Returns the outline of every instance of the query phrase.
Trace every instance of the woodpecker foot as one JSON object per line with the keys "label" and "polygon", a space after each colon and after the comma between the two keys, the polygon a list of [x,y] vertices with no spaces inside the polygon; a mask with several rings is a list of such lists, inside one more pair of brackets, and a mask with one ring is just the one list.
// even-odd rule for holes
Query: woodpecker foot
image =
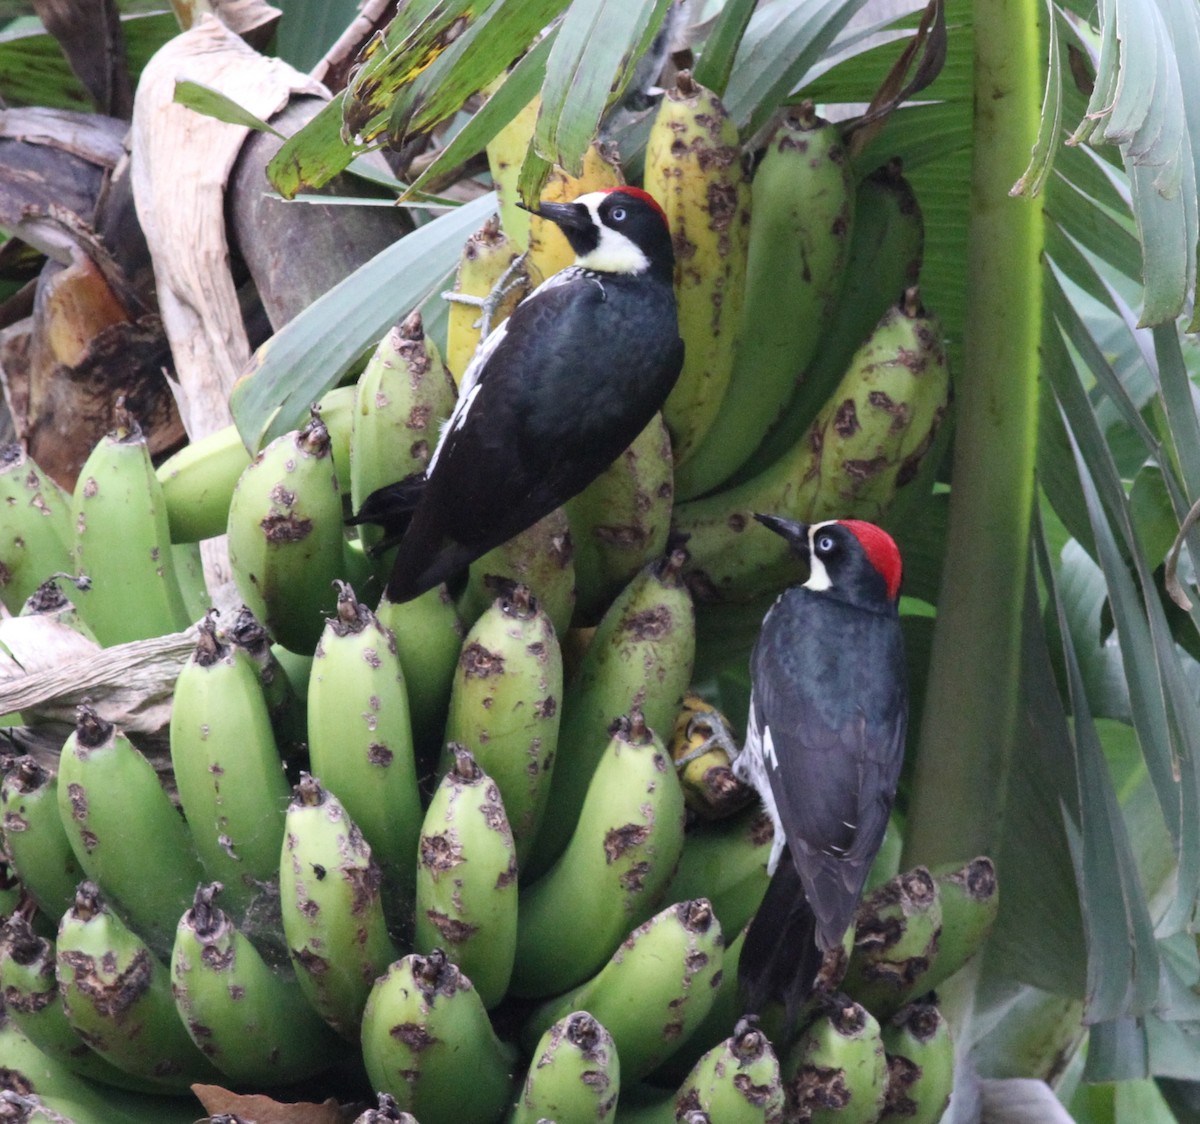
{"label": "woodpecker foot", "polygon": [[710,729],[709,735],[698,745],[677,759],[675,763],[678,770],[697,759],[716,746],[723,749],[731,763],[740,752],[734,740],[723,726],[718,724],[714,727],[707,716],[703,714],[698,714],[689,719],[686,731],[688,741],[696,731],[697,724],[702,724]]}
{"label": "woodpecker foot", "polygon": [[479,328],[482,340],[489,335],[492,326],[491,321],[502,302],[516,289],[530,286],[530,279],[526,266],[528,250],[517,256],[500,277],[486,296],[482,297],[451,291],[442,292],[442,297],[447,300],[479,308],[482,313],[473,326]]}

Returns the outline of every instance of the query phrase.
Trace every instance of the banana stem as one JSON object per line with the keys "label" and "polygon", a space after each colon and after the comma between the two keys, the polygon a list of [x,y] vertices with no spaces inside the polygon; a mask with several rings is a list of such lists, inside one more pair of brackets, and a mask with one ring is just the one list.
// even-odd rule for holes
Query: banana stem
{"label": "banana stem", "polygon": [[964,345],[965,364],[957,383],[957,421],[947,548],[902,868],[996,852],[1017,712],[1021,618],[1034,491],[1043,232],[1042,200],[1009,198],[1009,190],[1025,168],[1037,135],[1043,79],[1038,0],[975,0],[973,149]]}

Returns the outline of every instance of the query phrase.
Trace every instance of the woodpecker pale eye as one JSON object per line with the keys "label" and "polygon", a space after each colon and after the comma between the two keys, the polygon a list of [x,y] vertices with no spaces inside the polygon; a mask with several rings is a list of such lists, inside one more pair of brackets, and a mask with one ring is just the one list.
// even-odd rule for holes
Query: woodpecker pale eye
{"label": "woodpecker pale eye", "polygon": [[816,548],[819,553],[824,554],[830,553],[834,549],[835,543],[833,537],[827,534],[820,535],[816,542]]}
{"label": "woodpecker pale eye", "polygon": [[626,212],[624,208],[616,207],[610,213],[610,217],[613,222],[623,222],[626,217]]}

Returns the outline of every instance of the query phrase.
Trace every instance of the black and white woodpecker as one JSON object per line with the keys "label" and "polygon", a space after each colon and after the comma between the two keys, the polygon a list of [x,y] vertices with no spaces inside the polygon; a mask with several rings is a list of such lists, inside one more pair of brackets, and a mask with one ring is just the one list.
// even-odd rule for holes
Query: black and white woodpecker
{"label": "black and white woodpecker", "polygon": [[587,193],[568,203],[542,203],[531,212],[558,225],[576,253],[575,263],[543,282],[481,343],[462,378],[458,399],[424,473],[383,488],[369,496],[352,521],[381,523],[387,542],[400,541],[386,593],[391,601],[403,601],[460,576],[471,562],[533,524],[580,491],[617,459],[659,410],[678,377],[683,358],[673,287],[674,254],[666,217],[658,203],[642,189],[622,187]]}
{"label": "black and white woodpecker", "polygon": [[808,580],[783,592],[768,611],[751,657],[751,698],[745,746],[733,764],[736,774],[756,788],[774,824],[775,836],[767,870],[772,879],[745,939],[739,963],[739,986],[745,1010],[756,1013],[769,1001],[783,1002],[790,1024],[813,989],[826,952],[840,945],[853,918],[870,868],[885,833],[903,759],[908,709],[906,665],[898,609],[902,561],[892,537],[873,524],[857,520],[834,520],[808,525],[769,515],[755,515],[762,524],[784,537],[810,565]]}

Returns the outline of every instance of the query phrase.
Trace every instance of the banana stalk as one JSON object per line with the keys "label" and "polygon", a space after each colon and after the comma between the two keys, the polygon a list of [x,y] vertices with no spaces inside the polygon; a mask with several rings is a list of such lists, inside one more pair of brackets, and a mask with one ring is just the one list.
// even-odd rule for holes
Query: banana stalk
{"label": "banana stalk", "polygon": [[662,97],[647,141],[644,188],[659,201],[667,215],[675,251],[675,284],[680,333],[686,345],[681,375],[662,409],[677,467],[683,466],[695,453],[717,417],[732,374],[746,290],[751,191],[743,165],[737,127],[714,92],[696,84],[687,70],[678,73],[675,87]]}
{"label": "banana stalk", "polygon": [[512,1093],[515,1049],[495,1035],[480,997],[469,979],[441,953],[436,951],[427,956],[411,954],[392,964],[371,989],[361,1027],[362,1056],[372,1087],[390,1094],[402,1109],[411,1111],[423,1124],[459,1124],[463,1121],[498,1121]]}
{"label": "banana stalk", "polygon": [[531,1050],[548,1027],[574,1011],[587,1010],[609,1031],[618,1050],[623,1081],[634,1081],[657,1069],[695,1030],[711,1007],[721,977],[723,946],[721,930],[707,901],[702,899],[671,905],[634,930],[601,970],[583,985],[536,1008],[522,1030],[522,1043]]}
{"label": "banana stalk", "polygon": [[582,491],[564,505],[570,525],[576,587],[575,624],[595,624],[612,601],[646,564],[663,555],[667,548],[673,496],[672,445],[662,417],[659,413],[616,461]]}
{"label": "banana stalk", "polygon": [[76,729],[67,740],[60,755],[57,794],[59,813],[79,865],[90,880],[102,887],[115,906],[155,950],[169,950],[178,918],[190,903],[195,886],[205,878],[186,824],[162,786],[154,768],[123,734],[85,705],[79,708]]}
{"label": "banana stalk", "polygon": [[818,117],[809,101],[779,126],[754,174],[744,306],[731,377],[717,416],[694,454],[676,475],[677,493],[687,500],[718,487],[752,455],[790,398],[797,379],[815,353],[821,330],[832,309],[845,264],[853,223],[854,185],[837,127]]}
{"label": "banana stalk", "polygon": [[74,900],[75,886],[84,876],[73,850],[59,810],[57,773],[43,767],[31,756],[22,756],[11,760],[0,783],[0,806],[5,854],[25,889],[41,911],[55,923]]}
{"label": "banana stalk", "polygon": [[947,1022],[933,1003],[913,1003],[904,1007],[882,1028],[882,1040],[887,1059],[888,1075],[887,1093],[883,1111],[878,1119],[882,1122],[906,1121],[912,1124],[937,1124],[948,1105],[954,1081],[954,1045]]}
{"label": "banana stalk", "polygon": [[341,501],[328,430],[317,415],[303,429],[280,436],[262,451],[240,476],[228,510],[229,558],[240,597],[280,644],[302,653],[310,653],[319,641],[326,614],[335,608],[334,580],[342,576],[343,560]]}
{"label": "banana stalk", "polygon": [[153,1081],[169,1091],[185,1091],[193,1082],[219,1080],[219,1073],[193,1043],[178,1016],[171,992],[170,974],[145,943],[125,925],[106,904],[94,882],[82,882],[74,903],[60,921],[56,947],[56,972],[69,1022],[98,1054],[123,1071]]}
{"label": "banana stalk", "polygon": [[549,803],[531,860],[530,875],[537,876],[562,852],[573,832],[598,763],[608,743],[608,729],[614,721],[637,705],[651,731],[665,733],[673,727],[679,704],[689,684],[695,649],[695,618],[690,596],[679,576],[686,554],[674,550],[670,555],[643,568],[605,613],[578,669],[564,693],[562,722]]}
{"label": "banana stalk", "polygon": [[71,552],[73,539],[70,497],[36,466],[17,442],[0,447],[0,507],[5,513],[0,528],[0,599],[10,612],[17,613],[24,602],[52,572],[74,570]]}
{"label": "banana stalk", "polygon": [[80,472],[72,502],[75,568],[91,582],[78,601],[79,610],[103,646],[156,637],[185,629],[191,622],[176,573],[165,502],[151,460],[145,437],[137,423],[126,416],[116,430],[104,436],[93,449]]}
{"label": "banana stalk", "polygon": [[258,1086],[280,1085],[315,1076],[341,1060],[340,1042],[302,995],[296,980],[273,970],[251,943],[212,900],[221,884],[198,887],[192,907],[184,913],[178,924],[171,960],[172,993],[180,1018],[197,1047],[232,1081]]}
{"label": "banana stalk", "polygon": [[400,1110],[394,1097],[387,1093],[379,1093],[377,1099],[377,1107],[368,1109],[355,1118],[353,1124],[420,1124],[411,1113]]}
{"label": "banana stalk", "polygon": [[[464,641],[453,682],[446,722],[445,743],[464,745],[499,788],[515,842],[518,864],[525,861],[542,820],[550,787],[552,762],[557,750],[563,690],[562,656],[553,626],[526,586],[517,584],[480,616]],[[443,754],[439,772],[444,774],[454,764],[448,748]]]}
{"label": "banana stalk", "polygon": [[545,1032],[535,1048],[521,1092],[506,1124],[536,1124],[544,1119],[566,1123],[574,1121],[595,1121],[601,1124],[612,1119],[617,1103],[620,1084],[620,1066],[616,1047],[609,1032],[587,1011],[578,1011],[555,1023]]}
{"label": "banana stalk", "polygon": [[516,959],[511,983],[514,994],[542,998],[578,984],[603,966],[631,929],[653,913],[683,850],[683,795],[661,742],[646,726],[637,709],[617,722],[589,788],[575,832],[557,864],[520,895]]}
{"label": "banana stalk", "polygon": [[304,773],[288,808],[280,873],[280,895],[283,929],[300,988],[323,1019],[347,1040],[354,1040],[373,980],[397,955],[387,931],[380,895],[381,872],[360,830],[353,824],[339,800]]}
{"label": "banana stalk", "polygon": [[337,799],[363,834],[384,877],[385,899],[397,917],[410,915],[413,879],[422,812],[414,759],[411,724],[405,678],[392,633],[385,629],[348,584],[340,582],[336,615],[330,617],[314,657],[307,698],[310,770]]}

